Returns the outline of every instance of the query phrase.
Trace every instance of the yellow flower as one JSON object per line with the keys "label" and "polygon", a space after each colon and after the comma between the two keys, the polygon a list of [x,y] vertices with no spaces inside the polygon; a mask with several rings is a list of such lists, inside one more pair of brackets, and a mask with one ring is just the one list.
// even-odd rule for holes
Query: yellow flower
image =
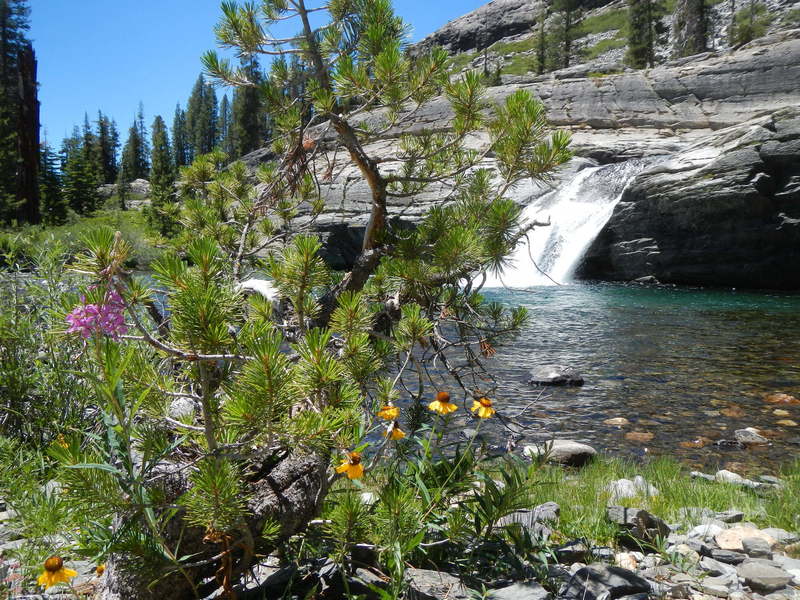
{"label": "yellow flower", "polygon": [[38,584],[43,586],[47,589],[60,583],[69,583],[71,579],[77,576],[77,571],[65,567],[62,558],[55,556],[51,556],[44,562],[44,570],[37,580]]}
{"label": "yellow flower", "polygon": [[335,469],[337,473],[346,473],[349,479],[357,479],[363,477],[364,468],[362,463],[361,465],[361,455],[357,452],[350,452],[347,459]]}
{"label": "yellow flower", "polygon": [[470,411],[477,412],[477,416],[481,418],[490,418],[496,411],[493,407],[493,402],[486,397],[482,397],[474,401]]}
{"label": "yellow flower", "polygon": [[400,413],[400,409],[392,405],[385,405],[377,412],[377,416],[383,419],[387,420],[392,421],[396,420]]}
{"label": "yellow flower", "polygon": [[105,564],[101,564],[96,567],[95,572],[98,577],[103,575],[106,569],[106,565]]}
{"label": "yellow flower", "polygon": [[398,422],[394,421],[387,429],[384,435],[390,439],[394,441],[404,438],[407,435],[401,430]]}
{"label": "yellow flower", "polygon": [[429,409],[442,415],[446,415],[457,410],[456,405],[450,402],[450,396],[448,392],[438,392],[435,400],[428,405]]}
{"label": "yellow flower", "polygon": [[59,434],[57,437],[56,441],[57,445],[65,449],[69,447],[69,445],[66,440],[63,434]]}

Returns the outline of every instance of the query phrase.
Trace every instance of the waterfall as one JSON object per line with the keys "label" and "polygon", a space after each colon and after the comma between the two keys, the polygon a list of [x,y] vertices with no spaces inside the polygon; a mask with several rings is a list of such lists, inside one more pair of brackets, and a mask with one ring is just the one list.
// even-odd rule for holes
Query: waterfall
{"label": "waterfall", "polygon": [[489,275],[484,287],[507,287],[520,288],[569,282],[585,252],[607,222],[629,181],[646,166],[646,161],[633,160],[622,163],[585,168],[556,189],[536,199],[524,209],[522,214],[523,222],[550,222],[550,226],[536,228],[528,234],[529,241],[523,240],[512,255],[511,262],[502,275]]}

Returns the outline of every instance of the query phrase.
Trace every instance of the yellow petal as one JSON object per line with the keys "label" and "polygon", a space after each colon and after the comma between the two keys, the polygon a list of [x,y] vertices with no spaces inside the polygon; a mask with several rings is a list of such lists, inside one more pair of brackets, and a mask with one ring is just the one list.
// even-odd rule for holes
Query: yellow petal
{"label": "yellow petal", "polygon": [[357,479],[362,477],[364,470],[364,466],[360,463],[356,465],[348,465],[347,472],[347,477],[350,479]]}
{"label": "yellow petal", "polygon": [[338,473],[343,473],[347,472],[351,465],[350,466],[349,462],[346,461],[334,469]]}

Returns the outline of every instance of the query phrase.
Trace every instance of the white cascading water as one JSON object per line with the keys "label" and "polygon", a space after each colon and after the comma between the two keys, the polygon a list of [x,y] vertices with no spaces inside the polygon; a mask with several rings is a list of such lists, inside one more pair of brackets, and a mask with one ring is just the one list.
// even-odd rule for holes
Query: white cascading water
{"label": "white cascading water", "polygon": [[550,226],[534,228],[515,250],[510,264],[501,275],[489,275],[484,287],[526,288],[533,286],[568,283],[587,249],[607,222],[630,180],[647,165],[644,161],[633,160],[622,163],[585,168],[559,187],[535,200],[522,211],[523,222],[550,222]]}

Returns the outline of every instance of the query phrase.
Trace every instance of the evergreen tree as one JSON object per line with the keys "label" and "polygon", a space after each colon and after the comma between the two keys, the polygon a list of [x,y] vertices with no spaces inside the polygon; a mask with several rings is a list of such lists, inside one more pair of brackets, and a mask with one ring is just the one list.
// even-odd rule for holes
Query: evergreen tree
{"label": "evergreen tree", "polygon": [[174,230],[176,221],[173,216],[174,212],[169,209],[174,202],[174,191],[175,172],[172,152],[165,122],[160,115],[155,118],[152,127],[152,157],[150,175],[151,205],[147,212],[148,223],[163,235],[167,235]]}
{"label": "evergreen tree", "polygon": [[233,158],[232,116],[231,107],[227,94],[225,94],[220,103],[217,121],[217,127],[218,147],[229,157]]}
{"label": "evergreen tree", "polygon": [[535,41],[535,61],[534,68],[537,74],[542,75],[547,69],[547,43],[546,22],[549,15],[549,11],[546,2],[537,18]]}
{"label": "evergreen tree", "polygon": [[29,28],[29,9],[27,0],[0,0],[0,221],[8,222],[12,220],[37,222],[39,218],[39,205],[37,175],[39,160],[39,128],[35,53],[26,35]]}
{"label": "evergreen tree", "polygon": [[141,137],[142,133],[145,129],[140,123],[140,116],[138,115],[129,129],[128,136],[122,152],[122,156],[120,162],[120,168],[125,168],[125,175],[124,179],[129,182],[138,179],[146,179],[149,174],[149,165],[147,161],[147,150],[146,141]]}
{"label": "evergreen tree", "polygon": [[191,153],[188,136],[185,111],[181,109],[180,104],[177,104],[173,120],[172,131],[173,151],[174,153],[173,162],[178,169],[191,163]]}
{"label": "evergreen tree", "polygon": [[46,142],[41,146],[40,157],[39,182],[42,220],[48,225],[58,225],[66,222],[67,210],[67,204],[62,191],[62,183],[59,171],[58,157]]}
{"label": "evergreen tree", "polygon": [[754,0],[749,0],[746,6],[736,12],[734,18],[730,36],[731,45],[736,46],[740,46],[766,34],[768,28],[772,18],[766,5],[762,2]]}
{"label": "evergreen tree", "polygon": [[77,127],[76,127],[71,137],[64,140],[62,147],[62,169],[63,195],[64,201],[68,207],[77,213],[83,215],[89,214],[98,208],[100,200],[97,190],[99,183],[97,165],[92,159],[92,150],[85,145],[86,136],[81,134]]}
{"label": "evergreen tree", "polygon": [[103,111],[98,111],[98,118],[96,123],[97,129],[96,137],[97,141],[97,152],[100,168],[102,175],[102,182],[108,184],[115,182],[117,174],[117,162],[116,158],[119,141],[119,135],[116,129],[116,124],[101,112]]}
{"label": "evergreen tree", "polygon": [[137,132],[138,139],[140,143],[137,148],[135,178],[147,178],[149,170],[150,153],[147,128],[145,127],[143,105],[140,101],[134,125]]}
{"label": "evergreen tree", "polygon": [[264,129],[264,110],[259,89],[262,77],[256,61],[252,60],[242,65],[241,70],[247,79],[248,85],[237,88],[234,94],[232,113],[233,156],[240,157],[261,147],[265,142]]}
{"label": "evergreen tree", "polygon": [[635,68],[655,67],[656,57],[655,53],[657,45],[664,43],[667,29],[662,20],[665,14],[664,3],[660,0],[628,0],[628,50],[626,56],[626,63]]}
{"label": "evergreen tree", "polygon": [[217,101],[215,92],[212,85],[206,83],[202,73],[196,82],[188,102],[186,114],[186,127],[190,150],[189,155],[191,160],[201,154],[209,153],[214,149],[217,139],[216,129],[217,111]]}
{"label": "evergreen tree", "polygon": [[674,32],[674,56],[681,57],[695,55],[706,51],[708,44],[709,7],[706,0],[677,0],[674,16],[673,26]]}
{"label": "evergreen tree", "polygon": [[581,25],[582,17],[582,11],[580,7],[580,0],[553,0],[553,15],[549,33],[550,64],[552,69],[568,68],[580,55],[575,43],[583,34]]}

